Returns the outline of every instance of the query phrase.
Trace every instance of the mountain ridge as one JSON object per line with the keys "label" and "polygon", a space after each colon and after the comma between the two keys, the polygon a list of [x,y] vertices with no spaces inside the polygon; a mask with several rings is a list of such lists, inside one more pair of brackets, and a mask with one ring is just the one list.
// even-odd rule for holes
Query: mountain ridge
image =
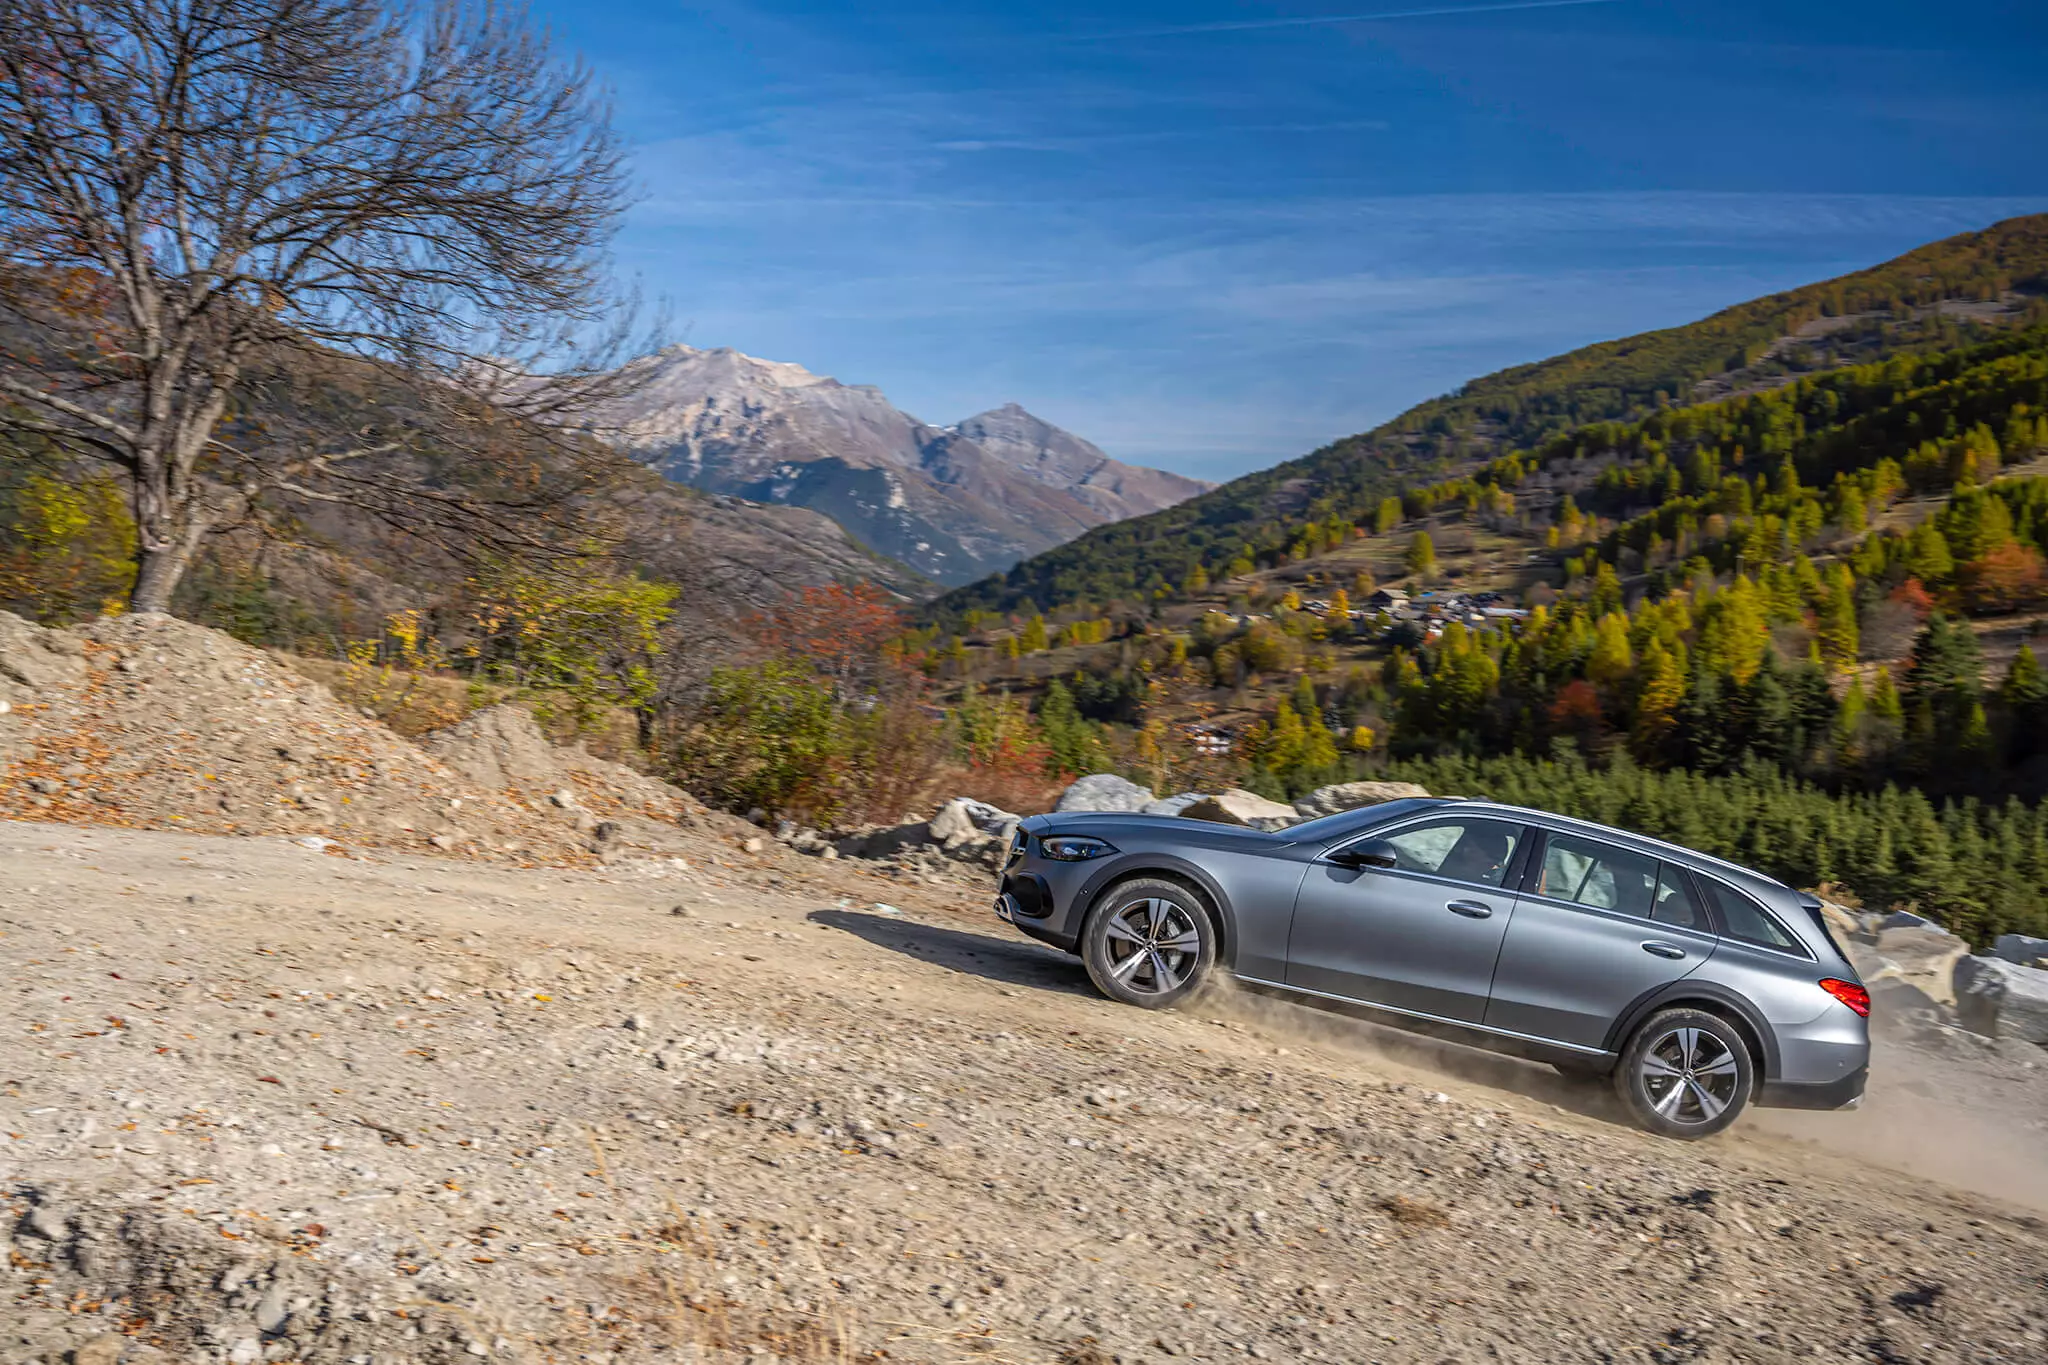
{"label": "mountain ridge", "polygon": [[1594,344],[1475,378],[1453,392],[1418,404],[1385,424],[1228,483],[1157,513],[1106,526],[933,601],[926,618],[956,628],[970,612],[1029,613],[1085,602],[1137,604],[1160,592],[1178,593],[1199,568],[1208,579],[1227,576],[1233,563],[1278,563],[1315,524],[1369,524],[1377,502],[1411,484],[1428,483],[1592,423],[1635,420],[1651,412],[1953,340],[1966,333],[2048,319],[2048,215],[2030,215],[1930,243],[1864,270],[1738,304],[1691,323]]}
{"label": "mountain ridge", "polygon": [[1092,444],[1010,403],[941,428],[897,409],[876,386],[848,384],[791,362],[761,359],[728,347],[703,349],[678,344],[641,360],[632,395],[601,415],[604,437],[671,481],[768,504],[807,508],[830,517],[865,545],[945,584],[961,584],[1111,521],[1158,510],[1211,487],[1199,480],[1118,462]]}

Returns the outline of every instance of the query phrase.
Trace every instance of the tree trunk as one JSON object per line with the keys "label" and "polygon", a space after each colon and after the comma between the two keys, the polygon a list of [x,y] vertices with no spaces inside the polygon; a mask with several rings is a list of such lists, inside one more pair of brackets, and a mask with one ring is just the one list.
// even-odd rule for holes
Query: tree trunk
{"label": "tree trunk", "polygon": [[129,603],[130,611],[136,613],[168,613],[174,592],[191,562],[206,528],[204,524],[196,522],[165,541],[146,537],[138,550],[138,572]]}

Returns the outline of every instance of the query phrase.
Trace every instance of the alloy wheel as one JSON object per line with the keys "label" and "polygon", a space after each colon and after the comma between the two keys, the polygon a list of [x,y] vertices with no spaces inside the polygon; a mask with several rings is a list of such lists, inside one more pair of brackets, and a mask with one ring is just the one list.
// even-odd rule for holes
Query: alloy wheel
{"label": "alloy wheel", "polygon": [[1179,989],[1198,962],[1201,949],[1201,927],[1186,909],[1165,898],[1138,899],[1113,911],[1105,925],[1110,976],[1133,991],[1145,994],[1164,994]]}
{"label": "alloy wheel", "polygon": [[1739,1062],[1727,1044],[1713,1033],[1699,1027],[1683,1026],[1666,1030],[1639,1054],[1637,1069],[1651,1109],[1659,1116],[1677,1125],[1704,1125],[1718,1120],[1735,1100],[1740,1081]]}

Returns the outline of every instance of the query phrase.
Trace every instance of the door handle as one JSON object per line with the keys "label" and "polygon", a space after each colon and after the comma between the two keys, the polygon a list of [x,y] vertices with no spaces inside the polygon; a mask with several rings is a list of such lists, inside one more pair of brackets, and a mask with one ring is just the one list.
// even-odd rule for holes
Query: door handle
{"label": "door handle", "polygon": [[1646,952],[1661,957],[1676,960],[1685,958],[1687,954],[1684,949],[1675,945],[1658,941],[1645,941],[1640,946]]}
{"label": "door handle", "polygon": [[1484,903],[1470,900],[1454,900],[1446,904],[1446,909],[1469,918],[1482,919],[1490,917],[1493,912],[1492,907]]}

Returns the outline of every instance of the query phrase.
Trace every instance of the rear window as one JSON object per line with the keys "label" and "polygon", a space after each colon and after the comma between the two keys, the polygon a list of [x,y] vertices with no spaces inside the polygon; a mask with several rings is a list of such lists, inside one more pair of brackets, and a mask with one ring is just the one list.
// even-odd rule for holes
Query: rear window
{"label": "rear window", "polygon": [[1732,888],[1707,877],[1700,877],[1699,882],[1705,894],[1713,903],[1720,916],[1723,935],[1737,940],[1790,952],[1804,952],[1802,945],[1784,927],[1753,900]]}

